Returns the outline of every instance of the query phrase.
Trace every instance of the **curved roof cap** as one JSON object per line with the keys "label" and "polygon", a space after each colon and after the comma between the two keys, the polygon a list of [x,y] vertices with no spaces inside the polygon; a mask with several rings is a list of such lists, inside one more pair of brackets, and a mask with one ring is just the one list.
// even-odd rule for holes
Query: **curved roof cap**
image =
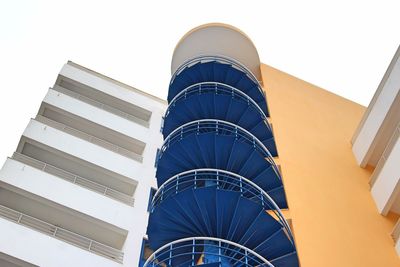
{"label": "curved roof cap", "polygon": [[174,74],[181,64],[190,59],[202,55],[223,55],[235,59],[245,65],[249,69],[251,70],[258,80],[261,80],[260,65],[260,59],[256,47],[247,35],[237,28],[230,25],[219,23],[209,23],[197,27],[191,30],[183,36],[176,46],[173,54],[171,66],[171,73]]}

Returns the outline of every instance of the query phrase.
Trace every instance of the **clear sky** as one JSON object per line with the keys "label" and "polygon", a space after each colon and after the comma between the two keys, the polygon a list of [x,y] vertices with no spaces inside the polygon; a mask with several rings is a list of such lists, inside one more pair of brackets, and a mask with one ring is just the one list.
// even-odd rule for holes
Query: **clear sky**
{"label": "clear sky", "polygon": [[0,121],[1,125],[0,152],[0,164],[16,149],[19,139],[29,120],[35,116],[48,88],[52,86],[62,65],[70,60],[162,98],[166,98],[170,72],[170,61],[173,50],[180,37],[193,27],[210,22],[221,22],[231,24],[241,29],[250,36],[258,49],[261,61],[342,96],[364,105],[368,104],[400,42],[400,1],[379,0],[316,1],[223,0],[181,1],[92,1],[86,0],[72,1],[0,0]]}

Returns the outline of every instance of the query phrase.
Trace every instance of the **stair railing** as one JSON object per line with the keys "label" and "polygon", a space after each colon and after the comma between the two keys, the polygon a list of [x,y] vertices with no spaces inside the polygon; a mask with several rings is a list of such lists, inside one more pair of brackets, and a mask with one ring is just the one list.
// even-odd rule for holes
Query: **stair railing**
{"label": "stair railing", "polygon": [[250,267],[255,266],[262,266],[275,267],[270,262],[254,251],[234,242],[218,238],[208,237],[190,237],[176,240],[161,247],[154,252],[146,261],[142,267],[171,266],[174,260],[179,260],[179,257],[189,257],[188,261],[194,262],[197,258],[197,262],[191,266],[204,264],[206,263],[201,261],[211,255],[214,259],[218,257],[218,262],[225,261],[229,261],[234,266],[246,266]]}
{"label": "stair railing", "polygon": [[182,172],[170,178],[161,185],[154,195],[151,202],[150,211],[153,212],[155,208],[167,199],[176,195],[183,191],[191,189],[214,186],[224,190],[238,192],[244,197],[262,205],[264,209],[268,210],[274,213],[280,223],[284,228],[292,243],[294,242],[293,236],[289,225],[278,206],[270,196],[261,188],[257,184],[242,176],[235,173],[224,170],[205,168]]}
{"label": "stair railing", "polygon": [[[169,113],[171,107],[175,106],[178,101],[184,99],[193,95],[207,93],[212,92],[216,94],[222,94],[229,95],[233,98],[243,100],[253,107],[259,112],[262,119],[266,120],[266,115],[256,102],[246,94],[238,89],[229,85],[223,83],[215,82],[202,82],[191,85],[187,87],[176,95],[170,102],[165,114],[165,117],[167,117]],[[270,128],[269,123],[268,126]]]}
{"label": "stair railing", "polygon": [[232,136],[245,142],[253,146],[256,150],[262,154],[265,158],[272,166],[279,179],[281,179],[280,173],[276,165],[270,152],[260,140],[251,133],[245,129],[235,124],[226,121],[213,119],[201,119],[203,120],[198,120],[187,123],[177,128],[168,135],[165,139],[162,147],[161,147],[158,160],[162,157],[163,153],[169,148],[169,146],[181,140],[185,137],[192,134],[197,133],[195,134],[214,132],[217,134]]}
{"label": "stair railing", "polygon": [[203,63],[207,62],[214,61],[225,64],[228,64],[233,66],[244,73],[257,85],[260,92],[264,97],[266,95],[265,94],[261,87],[260,83],[253,73],[243,64],[239,61],[230,57],[226,56],[218,55],[201,55],[193,58],[191,58],[187,60],[182,64],[180,66],[174,73],[171,78],[170,85],[172,84],[175,79],[184,69],[193,65],[200,62]]}

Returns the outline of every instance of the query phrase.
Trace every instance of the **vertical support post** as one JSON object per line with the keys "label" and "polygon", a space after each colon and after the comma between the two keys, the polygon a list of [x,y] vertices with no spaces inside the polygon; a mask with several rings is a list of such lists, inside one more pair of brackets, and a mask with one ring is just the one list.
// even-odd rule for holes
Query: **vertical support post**
{"label": "vertical support post", "polygon": [[168,266],[172,266],[172,252],[173,246],[171,243],[170,248],[169,255]]}
{"label": "vertical support post", "polygon": [[194,174],[194,189],[198,188],[197,187],[197,169]]}
{"label": "vertical support post", "polygon": [[242,178],[241,177],[239,178],[240,184],[240,190],[242,196],[243,194],[243,189]]}
{"label": "vertical support post", "polygon": [[191,254],[192,260],[192,266],[195,266],[195,239],[193,239],[192,242],[192,256]]}
{"label": "vertical support post", "polygon": [[176,192],[175,191],[176,195],[178,193],[179,179],[179,175],[178,175],[176,180],[176,184],[175,188]]}
{"label": "vertical support post", "polygon": [[221,252],[222,254],[221,247],[221,242],[219,239],[218,244],[218,257],[220,267],[222,263]]}

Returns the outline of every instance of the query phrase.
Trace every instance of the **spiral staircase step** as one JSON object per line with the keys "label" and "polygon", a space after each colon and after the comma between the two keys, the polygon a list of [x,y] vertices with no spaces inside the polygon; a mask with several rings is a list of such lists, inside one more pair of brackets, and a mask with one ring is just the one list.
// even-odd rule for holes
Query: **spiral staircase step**
{"label": "spiral staircase step", "polygon": [[[251,145],[238,140],[233,136],[229,136],[213,133],[200,133],[186,136],[181,140],[170,145],[163,153],[158,162],[158,167],[156,175],[158,186],[160,186],[169,178],[179,173],[193,169],[204,168],[215,168],[234,172],[249,179],[266,191],[283,186],[282,182],[270,163],[257,151]],[[278,202],[278,207],[287,207],[286,200],[283,188],[282,190],[274,191],[271,197]]]}
{"label": "spiral staircase step", "polygon": [[168,101],[169,102],[181,91],[191,85],[202,82],[209,82],[211,81],[225,83],[238,89],[245,93],[253,99],[268,116],[268,111],[264,95],[260,92],[259,85],[253,81],[244,73],[238,70],[229,64],[225,64],[214,61],[202,63],[187,67],[180,72],[175,78],[169,88]]}
{"label": "spiral staircase step", "polygon": [[290,253],[289,253],[280,257],[270,261],[275,267],[288,267],[299,266],[299,262],[297,252],[292,252]]}
{"label": "spiral staircase step", "polygon": [[[215,185],[201,188],[184,190],[180,192],[172,198],[164,200],[150,215],[150,221],[148,230],[150,245],[154,250],[174,240],[195,236],[209,236],[228,240],[242,245],[258,253],[267,259],[275,259],[294,251],[294,247],[283,229],[282,225],[266,212],[260,204],[252,201],[241,196],[239,192],[235,192],[218,189]],[[234,252],[230,251],[231,257],[235,258]]]}

